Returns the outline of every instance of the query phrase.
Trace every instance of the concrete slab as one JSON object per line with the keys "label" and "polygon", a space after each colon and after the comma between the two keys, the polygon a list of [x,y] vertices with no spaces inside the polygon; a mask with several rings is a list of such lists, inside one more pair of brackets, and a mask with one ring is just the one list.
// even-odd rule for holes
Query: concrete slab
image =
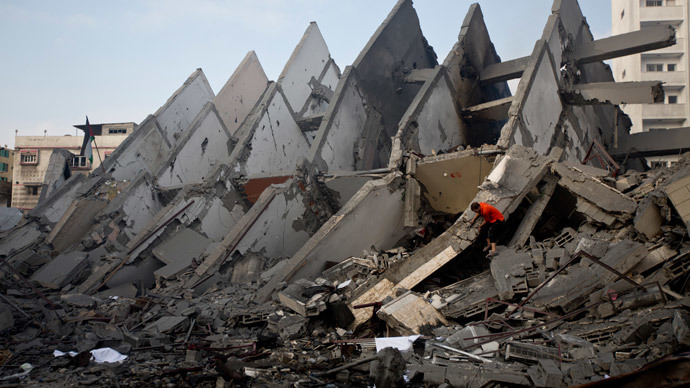
{"label": "concrete slab", "polygon": [[180,332],[183,331],[188,323],[188,318],[185,316],[165,316],[160,318],[151,324],[142,329],[149,332],[168,333]]}
{"label": "concrete slab", "polygon": [[61,252],[77,242],[81,241],[94,224],[96,215],[107,205],[107,201],[97,198],[85,198],[74,201],[72,205],[54,227],[46,238],[47,242],[52,243],[55,251]]}
{"label": "concrete slab", "polygon": [[167,264],[185,263],[189,266],[194,258],[199,258],[209,244],[209,240],[193,230],[189,228],[185,228],[172,235],[169,239],[152,250],[152,252],[158,259]]}
{"label": "concrete slab", "polygon": [[4,237],[0,243],[0,253],[10,256],[15,252],[23,249],[34,243],[42,234],[34,224],[26,224],[21,227],[11,231]]}
{"label": "concrete slab", "polygon": [[420,334],[421,327],[434,327],[448,324],[447,320],[429,303],[424,299],[410,292],[408,292],[386,304],[377,312],[377,316],[386,322],[386,324],[402,336]]}
{"label": "concrete slab", "polygon": [[[353,198],[321,227],[289,260],[284,271],[274,276],[257,294],[256,300],[265,300],[280,282],[303,277],[308,279],[316,277],[322,271],[326,261],[340,261],[352,256],[359,255],[365,249],[370,249],[374,246],[378,249],[389,249],[405,235],[403,224],[403,204],[402,197],[404,186],[400,174],[389,174],[385,179],[367,182]],[[341,243],[348,240],[348,244]]]}
{"label": "concrete slab", "polygon": [[156,173],[157,184],[163,188],[169,188],[192,184],[199,184],[210,178],[220,165],[227,162],[230,154],[235,145],[235,141],[223,123],[221,118],[213,103],[207,103],[199,113],[181,138],[177,140],[176,145],[169,153],[167,159]]}
{"label": "concrete slab", "polygon": [[404,82],[406,74],[412,70],[433,68],[437,62],[432,49],[427,45],[420,28],[418,18],[410,0],[400,0],[371,38],[352,65],[346,68],[325,114],[307,159],[322,171],[330,172],[335,171],[368,170],[386,166],[391,152],[391,137],[396,134],[400,120],[419,90],[420,85]]}
{"label": "concrete slab", "polygon": [[254,51],[250,51],[245,56],[228,80],[215,97],[213,101],[220,116],[225,126],[230,134],[234,134],[245,119],[251,110],[258,101],[265,90],[269,81]]}
{"label": "concrete slab", "polygon": [[607,82],[584,84],[577,84],[563,90],[561,94],[566,101],[573,105],[600,104],[650,104],[664,102],[664,91],[662,87],[662,83],[657,81],[645,81],[643,82]]}
{"label": "concrete slab", "polygon": [[6,231],[15,227],[19,223],[22,218],[22,211],[16,208],[6,207],[0,207],[0,231]]}
{"label": "concrete slab", "polygon": [[440,155],[435,157],[427,157],[417,163],[416,171],[413,175],[421,184],[424,189],[424,195],[434,209],[440,211],[452,214],[456,214],[465,210],[479,191],[478,187],[490,173],[493,167],[493,156],[475,156],[473,151],[462,151],[456,153]]}
{"label": "concrete slab", "polygon": [[50,262],[42,267],[32,276],[31,280],[35,281],[45,287],[55,289],[60,289],[73,281],[88,265],[87,254],[83,252],[71,252],[71,253],[60,255],[56,257]]}
{"label": "concrete slab", "polygon": [[690,174],[688,174],[679,178],[667,185],[664,189],[676,210],[685,223],[690,232]]}

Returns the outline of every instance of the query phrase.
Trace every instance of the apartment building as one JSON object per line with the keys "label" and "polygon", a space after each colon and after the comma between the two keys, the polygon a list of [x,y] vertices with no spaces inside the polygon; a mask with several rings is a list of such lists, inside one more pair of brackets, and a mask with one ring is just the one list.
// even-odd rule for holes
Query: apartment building
{"label": "apartment building", "polygon": [[[665,93],[664,102],[655,104],[630,104],[621,106],[630,117],[633,124],[631,132],[662,131],[672,128],[690,127],[690,70],[688,54],[690,47],[688,22],[690,18],[688,0],[611,0],[612,18],[612,34],[615,35],[659,25],[669,25],[675,28],[677,40],[675,45],[666,48],[618,58],[612,60],[612,68],[616,82],[643,81],[662,81]],[[658,163],[672,163],[678,159],[678,155],[658,158],[647,158],[650,165]]]}
{"label": "apartment building", "polygon": [[[14,169],[12,177],[12,207],[28,210],[36,206],[40,196],[46,173],[49,169],[51,156],[55,150],[65,150],[72,154],[68,163],[71,173],[87,174],[100,167],[101,161],[106,158],[134,131],[136,124],[132,122],[122,123],[92,124],[91,127],[94,134],[96,144],[93,148],[93,162],[89,161],[86,156],[81,155],[85,145],[85,139],[84,135],[74,136],[69,135],[59,136],[15,136],[15,142]],[[85,131],[85,125],[75,125],[74,127]]]}
{"label": "apartment building", "polygon": [[11,205],[11,187],[14,159],[14,150],[4,147],[0,147],[0,206],[6,207]]}

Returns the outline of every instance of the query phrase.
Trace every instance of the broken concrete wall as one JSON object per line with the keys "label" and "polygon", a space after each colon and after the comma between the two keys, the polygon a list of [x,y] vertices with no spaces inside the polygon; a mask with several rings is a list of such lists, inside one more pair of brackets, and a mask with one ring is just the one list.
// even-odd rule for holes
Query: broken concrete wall
{"label": "broken concrete wall", "polygon": [[75,200],[63,216],[56,224],[46,238],[46,242],[51,243],[55,251],[62,252],[73,244],[80,241],[87,233],[93,225],[95,216],[106,206],[107,201],[96,198],[84,198]]}
{"label": "broken concrete wall", "polygon": [[198,275],[203,275],[209,268],[221,264],[229,256],[239,258],[257,255],[266,258],[291,257],[311,237],[332,212],[327,206],[328,200],[322,197],[312,181],[295,176],[289,179],[285,183],[271,185],[263,191],[259,198],[240,220],[236,222],[215,250],[209,253],[196,271]]}
{"label": "broken concrete wall", "polygon": [[261,300],[269,296],[279,283],[286,280],[304,278],[315,278],[324,268],[327,261],[338,262],[352,256],[359,255],[364,249],[388,249],[405,236],[406,232],[403,226],[403,201],[404,187],[401,175],[396,173],[379,180],[367,182],[349,202],[326,222],[313,237],[308,240],[288,261],[284,270],[274,276],[258,294],[257,299]]}
{"label": "broken concrete wall", "polygon": [[475,155],[475,151],[471,150],[425,158],[417,162],[416,170],[412,175],[424,186],[424,195],[435,210],[453,214],[460,213],[466,209],[479,191],[479,186],[489,174],[494,166],[489,158],[492,154],[484,155]]}
{"label": "broken concrete wall", "polygon": [[234,171],[242,175],[249,176],[269,173],[290,172],[295,171],[299,160],[305,156],[310,148],[306,135],[300,129],[279,85],[274,83],[269,86],[262,100],[257,105],[247,119],[237,132],[238,142],[230,157],[234,166]]}
{"label": "broken concrete wall", "polygon": [[169,204],[148,220],[147,224],[127,246],[130,253],[130,261],[135,259],[145,251],[152,249],[170,239],[179,227],[193,227],[195,231],[212,241],[221,241],[225,236],[244,215],[250,206],[234,188],[227,178],[227,171],[225,167],[218,170],[203,186],[189,186],[179,192]]}
{"label": "broken concrete wall", "polygon": [[39,204],[48,198],[63,185],[71,177],[72,173],[69,167],[69,163],[74,155],[67,150],[55,149],[51,154],[49,163],[44,176],[43,182],[38,201]]}
{"label": "broken concrete wall", "polygon": [[230,133],[224,125],[220,116],[213,103],[208,103],[199,114],[186,133],[185,137],[178,142],[176,147],[170,154],[168,161],[164,163],[157,175],[157,182],[160,187],[167,188],[204,182],[219,166],[229,160],[229,156],[234,146],[234,142]]}
{"label": "broken concrete wall", "polygon": [[442,67],[436,66],[432,78],[426,82],[402,119],[400,125],[400,129],[396,137],[401,138],[400,145],[406,149],[426,155],[432,155],[441,150],[446,150],[469,143],[463,132],[463,126],[456,104],[456,99],[449,86],[449,82]]}
{"label": "broken concrete wall", "polygon": [[325,114],[320,128],[329,128],[319,130],[309,152],[308,160],[315,163],[321,171],[356,171],[356,145],[361,135],[358,129],[364,128],[368,118],[366,98],[361,94],[361,86],[353,68],[348,66],[345,70],[336,90],[333,100]]}
{"label": "broken concrete wall", "polygon": [[533,148],[540,154],[547,155],[554,142],[555,132],[563,107],[558,94],[559,88],[558,68],[545,41],[541,40],[536,43],[529,65],[520,81],[509,112],[510,117],[509,121],[502,130],[498,145],[507,148],[514,144],[519,144]]}
{"label": "broken concrete wall", "polygon": [[[352,299],[351,305],[383,300],[387,296],[392,296],[397,288],[411,289],[456,257],[473,244],[478,235],[478,226],[470,223],[475,214],[468,207],[452,226],[429,243],[416,251],[408,259],[394,264],[386,272],[384,277],[373,281],[365,286],[360,287]],[[537,155],[534,150],[514,145],[503,158],[481,186],[479,193],[475,196],[474,201],[491,203],[508,218],[521,202],[527,193],[547,174],[553,159]],[[360,310],[353,310],[357,325],[367,318],[367,313]]]}
{"label": "broken concrete wall", "polygon": [[93,188],[98,186],[104,182],[98,177],[89,176],[88,179],[85,175],[79,174],[74,174],[50,197],[31,210],[29,214],[35,217],[42,218],[50,223],[54,223],[58,222],[76,198]]}
{"label": "broken concrete wall", "polygon": [[105,216],[110,218],[112,214],[117,214],[122,233],[121,232],[117,238],[120,243],[125,244],[131,239],[135,237],[161,209],[162,205],[156,193],[152,188],[154,185],[154,178],[146,172],[144,172],[128,185],[101,213],[98,218]]}
{"label": "broken concrete wall", "polygon": [[541,40],[536,43],[534,50],[526,65],[509,112],[509,120],[502,130],[498,145],[508,147],[513,144],[520,144],[532,147],[542,154],[548,153],[553,146],[564,148],[564,158],[568,160],[582,160],[592,142],[596,140],[608,146],[614,144],[616,133],[624,135],[628,131],[619,129],[626,124],[617,122],[618,108],[610,104],[576,106],[563,103],[558,91],[573,84],[614,81],[609,67],[600,62],[590,60],[580,63],[573,53],[580,47],[591,44],[593,37],[580,10],[576,0],[555,1]]}
{"label": "broken concrete wall", "polygon": [[214,95],[202,70],[198,68],[184,83],[153,115],[149,115],[140,125],[103,163],[104,170],[118,180],[131,180],[142,171],[147,171],[151,174],[155,174],[166,159],[170,150],[174,147],[207,102],[213,101]]}
{"label": "broken concrete wall", "polygon": [[[328,75],[329,83],[339,74],[331,74],[337,67],[330,58],[330,54],[317,26],[314,22],[309,26],[285,67],[277,83],[270,83],[266,91],[237,132],[238,143],[230,157],[230,164],[234,166],[234,172],[246,176],[252,176],[296,171],[298,163],[308,153],[310,146],[310,137],[303,132],[298,123],[309,108],[314,92],[313,88],[322,85],[318,82]],[[313,108],[311,113],[320,112],[322,108]]]}
{"label": "broken concrete wall", "polygon": [[[420,89],[419,85],[404,82],[405,77],[414,70],[433,68],[436,64],[436,57],[421,33],[417,16],[410,0],[400,0],[371,38],[351,67],[347,68],[325,115],[311,151],[309,161],[325,172],[334,171],[369,170],[387,165],[391,150],[391,138],[397,132],[399,121]],[[342,154],[335,158],[334,149],[339,149]]]}
{"label": "broken concrete wall", "polygon": [[147,171],[153,175],[166,159],[171,148],[171,144],[167,140],[164,133],[157,121],[155,116],[149,115],[137,128],[133,134],[129,136],[116,149],[109,157],[104,160],[102,165],[105,171],[110,174],[113,178],[121,181],[133,179],[141,171]]}
{"label": "broken concrete wall", "polygon": [[314,101],[312,95],[314,88],[313,83],[324,84],[332,91],[336,87],[338,78],[340,74],[331,58],[330,53],[316,22],[311,22],[300,41],[296,47],[278,79],[278,84],[282,87],[287,102],[292,110],[299,118],[316,115],[323,112],[328,105],[328,101]]}
{"label": "broken concrete wall", "polygon": [[165,105],[158,109],[154,114],[159,125],[165,136],[167,142],[173,146],[177,144],[183,133],[189,128],[195,118],[202,109],[206,103],[213,101],[214,94],[202,70],[198,68],[173,95],[168,100]]}
{"label": "broken concrete wall", "polygon": [[259,99],[265,90],[269,81],[254,51],[247,52],[247,54],[213,100],[215,106],[227,129],[231,135],[235,133]]}

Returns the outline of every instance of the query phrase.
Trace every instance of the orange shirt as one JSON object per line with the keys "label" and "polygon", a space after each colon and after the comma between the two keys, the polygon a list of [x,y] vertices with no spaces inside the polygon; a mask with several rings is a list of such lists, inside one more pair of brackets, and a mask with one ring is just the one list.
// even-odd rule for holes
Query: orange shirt
{"label": "orange shirt", "polygon": [[497,220],[504,221],[504,217],[501,212],[494,207],[484,202],[480,202],[480,213],[488,223],[493,223],[497,221]]}

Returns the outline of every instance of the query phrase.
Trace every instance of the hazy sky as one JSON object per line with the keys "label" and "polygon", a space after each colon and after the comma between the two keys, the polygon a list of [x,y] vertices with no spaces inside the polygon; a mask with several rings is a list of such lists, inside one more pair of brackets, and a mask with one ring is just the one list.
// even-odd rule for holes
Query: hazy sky
{"label": "hazy sky", "polygon": [[[353,61],[397,1],[391,0],[130,0],[109,1],[73,0],[0,0],[0,145],[14,146],[15,129],[22,135],[53,135],[76,134],[71,125],[83,123],[86,114],[92,123],[133,121],[139,123],[149,114],[155,112],[195,69],[202,68],[216,94],[248,51],[255,50],[269,79],[275,80],[310,22],[317,22],[333,57],[341,71]],[[550,13],[553,0],[479,0],[489,32],[499,55],[506,60],[530,54]],[[414,4],[424,34],[442,62],[456,40],[464,17],[473,0],[415,0]],[[578,0],[596,39],[609,36],[611,31],[610,2],[606,0]]]}

